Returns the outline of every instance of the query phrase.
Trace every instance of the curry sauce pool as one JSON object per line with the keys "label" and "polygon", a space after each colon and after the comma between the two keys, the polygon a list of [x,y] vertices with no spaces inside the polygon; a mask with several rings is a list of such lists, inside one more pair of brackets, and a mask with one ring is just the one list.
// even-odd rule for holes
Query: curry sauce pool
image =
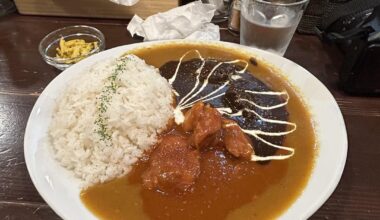
{"label": "curry sauce pool", "polygon": [[[265,117],[285,120],[297,124],[297,129],[284,137],[274,137],[279,140],[268,140],[274,143],[292,147],[295,151],[293,156],[285,160],[275,160],[262,164],[250,161],[241,161],[228,154],[222,147],[211,151],[202,151],[200,160],[201,172],[192,192],[181,196],[164,194],[141,187],[141,176],[148,164],[149,152],[135,165],[131,173],[124,177],[110,182],[92,187],[82,192],[81,197],[83,201],[89,209],[102,219],[246,219],[272,219],[279,215],[290,206],[302,191],[307,182],[311,172],[316,152],[315,136],[310,115],[295,89],[269,67],[259,62],[255,65],[249,64],[247,69],[262,87],[262,90],[268,90],[278,92],[287,91],[289,98],[286,108],[280,108]],[[181,56],[190,50],[198,50],[206,59],[222,61],[240,59],[249,61],[250,57],[243,53],[229,50],[227,54],[225,48],[215,46],[174,44],[158,46],[137,50],[132,52],[150,64],[162,69],[178,61]],[[263,156],[287,154],[287,152],[262,145],[261,151],[256,143],[257,153]],[[289,130],[290,126],[267,126],[266,131],[276,132]],[[259,103],[264,106],[282,103],[287,97],[270,97],[272,103]],[[214,108],[219,103],[223,105],[227,104],[228,98],[214,99]],[[197,56],[190,57],[184,61],[197,63]],[[259,120],[254,117],[255,125],[247,124],[247,126],[259,126]],[[238,124],[244,127],[244,114]],[[235,88],[241,90],[241,84]],[[236,68],[245,67],[240,64]],[[236,113],[239,109],[233,109]],[[237,93],[232,93],[232,97]]]}

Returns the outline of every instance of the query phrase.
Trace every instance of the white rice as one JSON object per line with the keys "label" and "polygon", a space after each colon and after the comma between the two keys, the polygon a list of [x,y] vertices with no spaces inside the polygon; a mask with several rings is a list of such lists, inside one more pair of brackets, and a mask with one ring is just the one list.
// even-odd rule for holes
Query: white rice
{"label": "white rice", "polygon": [[[159,73],[158,69],[148,65],[144,61],[133,55],[129,55],[125,58],[111,59],[100,63],[74,80],[59,100],[55,110],[49,130],[49,140],[56,159],[66,168],[72,171],[76,177],[82,179],[85,187],[119,177],[129,172],[133,163],[137,161],[144,151],[154,145],[157,139],[157,133],[166,127],[169,119],[173,117],[172,94],[170,85]],[[106,92],[106,87],[111,81],[110,76],[116,72],[116,67],[124,63],[124,69],[119,71],[114,81],[117,85],[115,94]],[[101,115],[104,119],[110,137],[105,139],[97,132],[100,127],[96,121]],[[103,114],[99,109],[101,95],[110,97],[106,110]]]}

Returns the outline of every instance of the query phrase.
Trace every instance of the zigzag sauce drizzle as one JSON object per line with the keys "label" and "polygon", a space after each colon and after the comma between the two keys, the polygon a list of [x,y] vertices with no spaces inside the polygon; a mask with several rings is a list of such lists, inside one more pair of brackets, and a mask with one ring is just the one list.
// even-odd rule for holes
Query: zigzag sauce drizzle
{"label": "zigzag sauce drizzle", "polygon": [[[230,77],[234,80],[241,78],[239,75],[245,72],[248,67],[248,63],[243,60],[236,60],[223,62],[219,62],[214,66],[201,85],[200,84],[200,76],[206,62],[198,50],[190,50],[181,57],[177,65],[176,70],[172,77],[168,81],[172,86],[175,81],[184,58],[192,53],[196,53],[197,56],[202,62],[201,66],[196,70],[196,81],[193,88],[179,101],[174,111],[175,121],[178,125],[184,122],[184,117],[182,110],[192,107],[196,103],[200,101],[209,101],[219,97],[225,95],[225,92],[217,94],[231,82],[227,81],[222,85],[210,93],[195,100],[193,100],[196,96],[202,92],[207,85],[212,74],[223,64],[245,63],[245,67],[239,71],[235,71],[235,74]],[[272,144],[258,135],[269,136],[283,136],[291,133],[295,131],[297,127],[295,123],[284,121],[265,118],[260,115],[252,109],[246,108],[234,113],[233,114],[230,108],[225,107],[216,109],[221,113],[231,117],[242,116],[244,110],[254,114],[261,120],[268,123],[283,124],[289,126],[291,130],[280,132],[267,132],[259,130],[250,130],[241,128],[243,132],[272,147],[290,152],[287,155],[259,156],[253,154],[250,161],[283,160],[289,158],[294,155],[294,149],[289,147]],[[246,102],[253,106],[262,110],[270,110],[282,107],[287,105],[290,97],[286,91],[280,92],[243,90],[248,94],[278,96],[286,96],[285,101],[279,104],[271,106],[262,106],[250,100],[241,98],[237,101],[241,102]],[[240,126],[236,123],[226,124],[225,126]],[[173,87],[173,91],[176,96],[179,96],[178,92]]]}
{"label": "zigzag sauce drizzle", "polygon": [[[279,124],[283,124],[287,125],[292,128],[288,131],[280,132],[267,132],[259,130],[254,130],[242,129],[243,132],[254,137],[259,140],[266,144],[275,148],[285,150],[290,153],[286,155],[278,155],[262,157],[261,156],[253,155],[251,157],[251,161],[280,160],[286,159],[294,155],[294,149],[284,146],[273,144],[260,137],[259,135],[270,136],[281,136],[289,134],[295,131],[297,127],[295,123],[287,122],[288,121],[277,120],[265,118],[258,114],[258,113],[251,109],[246,108],[235,113],[232,113],[232,110],[229,108],[218,108],[218,111],[222,113],[231,117],[242,116],[244,110],[254,114],[261,120],[265,122]],[[253,92],[249,90],[245,90],[245,92],[249,92],[260,95],[282,95],[286,94],[286,98],[285,102],[275,106],[275,108],[279,108],[286,105],[288,103],[289,97],[286,92]],[[260,109],[265,109],[265,107],[255,104],[253,105],[259,108],[264,107]],[[239,126],[235,123],[228,125],[231,126]],[[250,102],[251,105],[254,102],[250,101]],[[268,109],[274,109],[273,107]]]}
{"label": "zigzag sauce drizzle", "polygon": [[[191,91],[187,94],[179,101],[177,106],[174,111],[175,121],[178,125],[184,122],[184,116],[182,110],[192,107],[196,102],[203,101],[209,101],[224,95],[225,93],[221,93],[214,96],[213,95],[221,90],[225,87],[231,82],[227,81],[221,86],[212,92],[206,95],[195,100],[193,100],[198,94],[202,92],[207,85],[210,77],[215,71],[216,69],[224,63],[228,64],[235,63],[243,62],[246,67],[239,71],[236,71],[236,73],[240,74],[245,72],[248,67],[248,62],[241,60],[236,60],[224,62],[218,62],[209,73],[204,81],[199,88],[200,80],[200,76],[206,62],[204,58],[203,58],[198,50],[190,50],[183,55],[180,59],[177,65],[176,70],[172,77],[168,81],[172,86],[175,81],[184,58],[190,54],[195,53],[202,62],[201,66],[196,70],[195,74],[197,75],[195,84]],[[179,95],[177,91],[173,87],[173,91],[176,96]]]}

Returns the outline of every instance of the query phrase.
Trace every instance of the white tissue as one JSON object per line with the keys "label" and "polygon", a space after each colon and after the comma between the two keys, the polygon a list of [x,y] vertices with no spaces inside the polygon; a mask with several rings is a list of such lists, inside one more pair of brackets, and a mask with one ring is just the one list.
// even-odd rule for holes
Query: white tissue
{"label": "white tissue", "polygon": [[186,37],[185,39],[204,40],[220,40],[219,26],[212,23],[205,23],[207,24],[203,24],[200,29],[195,31]]}
{"label": "white tissue", "polygon": [[140,0],[109,0],[112,2],[123,5],[128,6],[132,6],[138,2]]}
{"label": "white tissue", "polygon": [[172,9],[166,12],[156,14],[148,17],[145,21],[136,15],[131,20],[127,28],[133,37],[136,34],[144,38],[144,41],[162,40],[169,39],[187,39],[210,40],[220,40],[219,27],[217,25],[210,23],[216,9],[215,5],[209,4],[204,4],[200,1],[196,1],[183,6]]}

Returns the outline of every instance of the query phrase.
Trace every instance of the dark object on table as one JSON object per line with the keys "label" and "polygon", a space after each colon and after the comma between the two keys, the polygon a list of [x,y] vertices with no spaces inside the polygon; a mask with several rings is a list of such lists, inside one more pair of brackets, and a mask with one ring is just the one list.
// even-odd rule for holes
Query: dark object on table
{"label": "dark object on table", "polygon": [[314,27],[320,25],[321,23],[322,17],[326,14],[331,14],[334,8],[338,7],[343,4],[350,1],[351,0],[310,0],[310,1],[306,10],[305,11],[303,16],[297,28],[297,32],[304,34],[315,34]]}
{"label": "dark object on table", "polygon": [[9,0],[0,0],[0,16],[3,16],[11,13],[17,10],[16,9],[16,8],[13,2]]}
{"label": "dark object on table", "polygon": [[343,16],[336,13],[337,9],[344,7],[348,8],[351,7],[355,8],[360,9],[360,7],[365,6],[366,3],[362,3],[364,2],[375,3],[379,1],[375,0],[310,0],[307,8],[304,13],[302,18],[298,26],[297,31],[298,33],[307,34],[315,34],[315,26],[320,26],[323,22],[327,20],[326,18],[331,18],[333,14],[337,18]]}
{"label": "dark object on table", "polygon": [[380,56],[380,0],[354,0],[340,7],[329,17],[322,21],[321,25],[316,30],[317,33],[324,42],[336,44],[344,55],[344,60],[339,73],[340,85],[343,90],[352,94],[363,94],[380,95],[380,63],[378,60]]}

